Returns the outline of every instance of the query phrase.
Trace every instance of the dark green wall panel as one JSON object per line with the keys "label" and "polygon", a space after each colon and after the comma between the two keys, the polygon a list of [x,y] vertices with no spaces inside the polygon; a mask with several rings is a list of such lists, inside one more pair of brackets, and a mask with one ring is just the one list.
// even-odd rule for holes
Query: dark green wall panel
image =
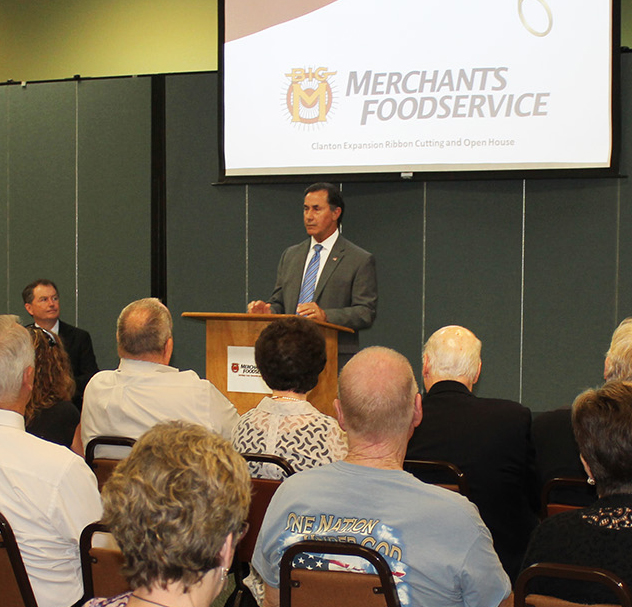
{"label": "dark green wall panel", "polygon": [[476,390],[479,395],[518,399],[520,395],[521,250],[522,236],[522,181],[477,182],[455,183],[429,183],[427,188],[425,282],[425,315],[424,342],[437,328],[452,324],[462,325],[473,331],[482,342],[482,371]]}
{"label": "dark green wall panel", "polygon": [[74,324],[76,316],[75,285],[75,206],[76,202],[75,137],[76,126],[75,103],[75,84],[65,82],[6,87],[9,100],[9,135],[7,149],[9,186],[8,190],[9,268],[8,285],[10,290],[9,311],[20,314],[24,321],[30,320],[22,305],[21,291],[26,284],[39,277],[46,277],[55,281],[60,291],[62,318]]}
{"label": "dark green wall panel", "polygon": [[180,318],[184,311],[225,312],[244,311],[245,267],[245,218],[244,187],[219,187],[213,185],[217,178],[218,155],[217,134],[217,74],[173,75],[167,79],[167,227],[168,256],[167,263],[168,305],[174,318],[174,351],[173,364],[179,367],[195,369],[201,376],[205,376],[205,328],[202,322]]}
{"label": "dark green wall panel", "polygon": [[78,245],[79,325],[91,331],[101,368],[114,368],[118,363],[115,338],[115,321],[122,307],[133,300],[150,295],[151,245],[151,122],[151,84],[149,78],[82,81],[78,86],[78,156],[79,170]]}
{"label": "dark green wall panel", "polygon": [[1,87],[0,90],[0,313],[4,313],[8,311],[10,306],[10,288],[8,278],[8,258],[9,236],[7,223],[8,203],[8,161],[7,154],[1,152],[8,149],[9,117],[8,107],[9,99],[9,92],[7,87]]}
{"label": "dark green wall panel", "polygon": [[603,355],[609,344],[615,313],[615,289],[617,248],[617,182],[613,180],[569,180],[556,182],[545,181],[527,182],[527,193],[525,270],[524,401],[534,410],[546,410],[569,404],[580,391],[599,383],[603,376]]}

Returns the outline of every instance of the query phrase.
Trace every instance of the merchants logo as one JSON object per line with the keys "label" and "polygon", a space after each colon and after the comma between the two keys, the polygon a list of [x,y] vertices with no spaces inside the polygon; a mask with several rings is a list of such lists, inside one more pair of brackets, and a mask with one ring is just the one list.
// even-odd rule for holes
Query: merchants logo
{"label": "merchants logo", "polygon": [[309,124],[325,123],[334,105],[333,82],[331,78],[337,73],[329,71],[327,67],[305,68],[293,68],[290,73],[284,75],[291,80],[284,95],[286,109],[293,123]]}

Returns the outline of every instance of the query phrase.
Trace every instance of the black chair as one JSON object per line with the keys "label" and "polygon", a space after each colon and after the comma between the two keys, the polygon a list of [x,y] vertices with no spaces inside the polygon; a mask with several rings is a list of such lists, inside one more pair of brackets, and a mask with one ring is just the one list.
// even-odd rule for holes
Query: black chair
{"label": "black chair", "polygon": [[[318,540],[320,541],[302,541],[289,547],[283,555],[280,565],[280,607],[399,607],[400,603],[392,574],[384,558],[376,551],[356,544]],[[312,568],[304,568],[294,567],[295,556],[303,553],[315,555],[336,555],[344,560],[344,556],[360,557],[371,563],[377,574],[370,574]]]}
{"label": "black chair", "polygon": [[632,596],[626,583],[613,573],[602,569],[574,565],[547,563],[536,563],[521,572],[516,581],[514,592],[514,607],[577,607],[581,604],[545,595],[535,594],[527,594],[527,588],[530,581],[537,577],[558,578],[599,583],[608,588],[617,598],[618,604],[622,607],[632,607]]}
{"label": "black chair", "polygon": [[120,459],[116,459],[99,457],[95,457],[95,451],[97,447],[105,445],[131,447],[135,444],[136,440],[128,437],[110,436],[99,436],[90,440],[86,446],[85,453],[85,458],[86,462],[96,475],[97,479],[99,492],[101,492],[103,486],[114,470]]}
{"label": "black chair", "polygon": [[122,574],[121,570],[124,560],[122,553],[119,549],[96,547],[92,545],[94,533],[107,533],[108,529],[104,524],[97,522],[86,526],[80,535],[80,553],[84,593],[83,602],[95,597],[111,597],[130,590],[129,584]]}
{"label": "black chair", "polygon": [[412,460],[408,459],[404,461],[404,469],[425,482],[438,485],[469,497],[470,491],[464,474],[456,465],[449,462],[436,460]]}
{"label": "black chair", "polygon": [[[252,498],[247,520],[249,527],[247,532],[236,548],[231,570],[234,574],[236,587],[235,596],[233,607],[240,607],[243,602],[247,602],[250,597],[250,590],[245,586],[244,581],[249,572],[249,564],[252,558],[257,537],[260,529],[268,506],[275,492],[283,480],[262,479],[251,477]],[[287,460],[279,456],[268,454],[246,453],[242,455],[246,461],[266,463],[279,466],[288,476],[294,474],[294,470]]]}
{"label": "black chair", "polygon": [[541,494],[541,519],[566,511],[581,508],[586,506],[597,499],[595,488],[587,483],[586,478],[566,477],[557,477],[548,480],[543,486]]}
{"label": "black chair", "polygon": [[37,603],[14,535],[10,525],[5,517],[0,513],[0,589],[1,603],[3,607],[37,607]]}

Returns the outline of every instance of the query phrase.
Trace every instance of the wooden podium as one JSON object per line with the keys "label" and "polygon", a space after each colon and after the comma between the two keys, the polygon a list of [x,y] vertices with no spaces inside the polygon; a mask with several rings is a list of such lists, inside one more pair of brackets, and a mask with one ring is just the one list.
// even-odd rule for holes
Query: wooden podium
{"label": "wooden podium", "polygon": [[[236,407],[240,415],[256,406],[264,395],[259,393],[228,392],[228,346],[254,346],[261,331],[272,321],[287,315],[267,314],[200,313],[186,312],[181,316],[206,321],[206,376]],[[322,412],[335,417],[333,402],[337,394],[338,352],[338,331],[353,332],[352,329],[325,322],[313,321],[320,326],[326,342],[327,363],[320,375],[318,384],[308,395],[309,402]]]}

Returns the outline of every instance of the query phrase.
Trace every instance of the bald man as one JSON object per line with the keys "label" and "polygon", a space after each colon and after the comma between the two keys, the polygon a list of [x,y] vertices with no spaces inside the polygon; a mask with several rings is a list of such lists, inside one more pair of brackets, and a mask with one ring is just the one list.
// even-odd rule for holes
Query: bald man
{"label": "bald man", "polygon": [[406,457],[410,459],[442,460],[454,463],[463,471],[470,488],[470,499],[478,506],[482,519],[491,531],[495,548],[505,569],[513,581],[516,577],[532,530],[537,522],[538,498],[535,479],[535,456],[531,438],[531,414],[529,409],[513,401],[477,397],[472,392],[481,372],[481,343],[471,331],[461,326],[447,326],[435,332],[428,340],[423,351],[423,377],[426,394],[423,399],[424,421],[415,431],[409,442]]}
{"label": "bald man", "polygon": [[253,565],[265,583],[265,607],[279,607],[279,562],[286,546],[302,539],[324,539],[365,545],[382,552],[395,576],[401,607],[424,605],[436,607],[497,607],[510,593],[510,583],[493,549],[491,538],[477,511],[467,499],[453,492],[418,481],[402,469],[407,441],[422,420],[421,400],[411,366],[401,354],[385,348],[373,347],[361,351],[346,364],[339,377],[339,398],[334,403],[340,425],[347,433],[349,450],[344,460],[295,474],[284,481],[269,506],[255,547]]}

